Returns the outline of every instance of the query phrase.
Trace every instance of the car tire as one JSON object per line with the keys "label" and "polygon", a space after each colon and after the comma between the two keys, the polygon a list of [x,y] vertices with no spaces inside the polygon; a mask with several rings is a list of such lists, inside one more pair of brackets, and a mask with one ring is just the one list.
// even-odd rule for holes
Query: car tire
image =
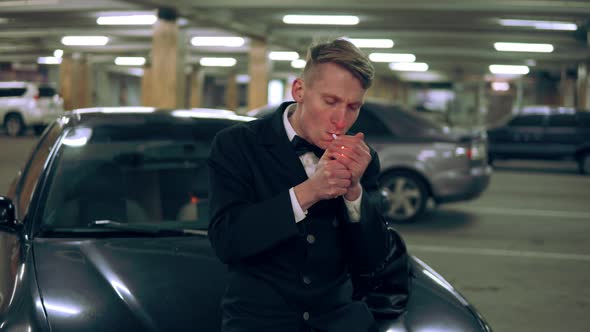
{"label": "car tire", "polygon": [[579,156],[578,161],[578,165],[579,173],[582,174],[590,174],[590,151],[585,151]]}
{"label": "car tire", "polygon": [[7,135],[13,137],[19,136],[23,133],[24,129],[24,123],[21,116],[17,114],[10,114],[6,116],[4,123],[4,127]]}
{"label": "car tire", "polygon": [[407,223],[415,221],[424,211],[429,198],[429,194],[425,183],[417,174],[406,171],[395,171],[384,174],[379,181],[379,192],[381,199],[381,206],[383,215],[387,221],[395,223]]}

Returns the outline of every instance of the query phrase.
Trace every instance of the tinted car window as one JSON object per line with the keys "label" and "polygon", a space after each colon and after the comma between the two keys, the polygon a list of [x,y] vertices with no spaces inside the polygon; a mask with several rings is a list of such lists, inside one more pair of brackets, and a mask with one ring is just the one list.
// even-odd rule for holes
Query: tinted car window
{"label": "tinted car window", "polygon": [[207,159],[212,139],[217,131],[234,123],[229,121],[209,121],[204,119],[197,124],[190,121],[186,123],[155,124],[150,122],[132,121],[126,124],[106,124],[72,128],[62,140],[54,164],[42,220],[44,226],[79,232],[87,231],[90,223],[99,220],[110,220],[119,222],[145,224],[165,223],[167,227],[206,229],[208,225],[208,174]]}
{"label": "tinted car window", "polygon": [[576,120],[574,115],[572,114],[553,114],[549,116],[549,126],[554,127],[575,127],[576,125]]}
{"label": "tinted car window", "polygon": [[54,88],[50,87],[39,87],[39,97],[52,97],[56,94],[56,90]]}
{"label": "tinted car window", "polygon": [[586,111],[582,112],[577,113],[579,125],[585,128],[590,128],[590,112]]}
{"label": "tinted car window", "polygon": [[26,88],[0,88],[0,97],[18,97],[24,95],[26,91]]}
{"label": "tinted car window", "polygon": [[511,120],[508,124],[510,126],[542,126],[545,115],[542,115],[536,114],[534,115],[525,115],[519,116]]}
{"label": "tinted car window", "polygon": [[376,137],[391,136],[391,133],[388,128],[384,125],[382,120],[381,120],[374,115],[371,110],[364,108],[360,110],[357,120],[350,130],[353,133],[363,132],[366,137]]}

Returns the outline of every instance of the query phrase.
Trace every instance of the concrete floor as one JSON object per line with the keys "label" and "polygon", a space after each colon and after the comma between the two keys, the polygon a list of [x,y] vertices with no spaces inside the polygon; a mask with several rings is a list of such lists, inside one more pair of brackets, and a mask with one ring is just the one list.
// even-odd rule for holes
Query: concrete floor
{"label": "concrete floor", "polygon": [[[429,211],[424,218],[411,225],[394,225],[404,236],[412,253],[433,267],[450,282],[481,311],[496,332],[524,332],[587,331],[590,324],[590,245],[590,176],[577,175],[575,164],[564,162],[535,162],[501,161],[496,164],[491,186],[480,198],[471,202],[444,205]],[[29,154],[37,138],[31,135],[15,139],[0,136],[0,193],[5,193],[10,182]]]}

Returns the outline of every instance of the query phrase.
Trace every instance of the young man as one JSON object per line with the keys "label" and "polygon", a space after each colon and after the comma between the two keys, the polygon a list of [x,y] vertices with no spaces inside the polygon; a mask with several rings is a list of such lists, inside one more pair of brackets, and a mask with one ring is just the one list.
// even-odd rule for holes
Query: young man
{"label": "young man", "polygon": [[348,273],[369,273],[384,263],[390,248],[385,224],[378,210],[370,201],[368,191],[376,189],[379,164],[377,154],[365,144],[363,134],[346,135],[356,120],[374,75],[374,69],[366,56],[347,40],[335,40],[310,48],[302,78],[297,79],[292,86],[293,103],[283,103],[271,117],[222,130],[214,140],[210,156],[210,215],[209,238],[218,257],[229,266],[230,278],[222,303],[223,316],[222,331],[282,332],[293,331],[317,331],[360,332],[375,329],[374,320],[365,303],[352,301],[353,287]]}

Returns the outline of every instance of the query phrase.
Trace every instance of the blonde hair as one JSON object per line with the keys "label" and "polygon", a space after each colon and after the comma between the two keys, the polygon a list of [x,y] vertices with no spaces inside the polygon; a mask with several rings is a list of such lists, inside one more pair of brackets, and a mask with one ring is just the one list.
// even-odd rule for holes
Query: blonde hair
{"label": "blonde hair", "polygon": [[334,63],[346,69],[360,81],[362,87],[366,90],[371,86],[374,76],[375,69],[369,59],[366,55],[350,42],[344,39],[336,39],[331,41],[314,45],[309,48],[306,59],[306,64],[302,75],[308,80],[312,80],[311,76],[318,65],[325,63]]}

